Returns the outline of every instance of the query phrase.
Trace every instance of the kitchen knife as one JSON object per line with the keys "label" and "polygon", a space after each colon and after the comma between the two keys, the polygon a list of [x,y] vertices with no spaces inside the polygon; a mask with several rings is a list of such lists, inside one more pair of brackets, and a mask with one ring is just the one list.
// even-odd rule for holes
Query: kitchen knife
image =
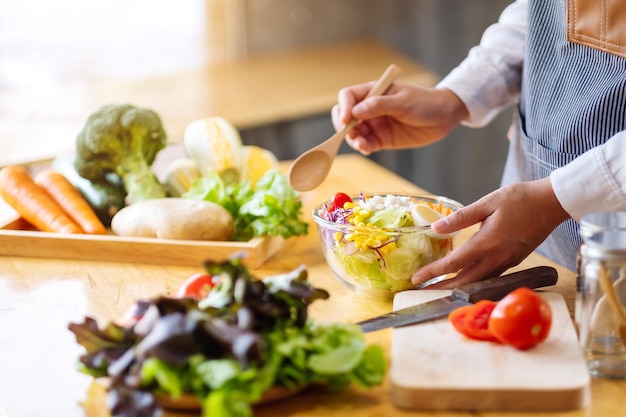
{"label": "kitchen knife", "polygon": [[473,304],[481,300],[491,300],[496,301],[501,299],[510,292],[520,287],[539,288],[556,284],[558,277],[556,269],[546,266],[540,266],[467,284],[453,289],[451,295],[424,303],[402,309],[357,323],[364,333],[375,331],[391,327],[397,327],[424,322],[444,317],[457,308]]}

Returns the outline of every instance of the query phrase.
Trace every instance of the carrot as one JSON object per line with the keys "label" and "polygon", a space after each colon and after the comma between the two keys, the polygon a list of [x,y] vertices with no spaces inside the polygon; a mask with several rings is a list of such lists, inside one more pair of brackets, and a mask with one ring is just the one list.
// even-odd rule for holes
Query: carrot
{"label": "carrot", "polygon": [[60,173],[51,169],[47,169],[40,172],[35,178],[35,183],[45,189],[53,199],[77,225],[79,225],[83,232],[89,234],[106,234],[106,228],[97,216],[95,212],[76,188]]}
{"label": "carrot", "polygon": [[0,172],[0,196],[26,220],[38,229],[44,231],[64,233],[82,233],[80,227],[69,218],[62,209],[43,188],[36,184],[27,170],[20,166],[6,166]]}

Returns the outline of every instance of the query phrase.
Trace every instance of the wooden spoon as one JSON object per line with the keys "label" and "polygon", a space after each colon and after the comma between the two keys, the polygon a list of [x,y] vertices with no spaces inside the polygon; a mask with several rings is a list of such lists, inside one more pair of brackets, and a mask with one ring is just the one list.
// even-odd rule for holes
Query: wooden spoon
{"label": "wooden spoon", "polygon": [[[325,141],[302,154],[294,161],[289,170],[288,177],[291,187],[298,191],[308,191],[318,186],[326,177],[332,165],[334,159],[346,134],[355,126],[358,121],[353,118],[350,122]],[[377,81],[366,97],[366,99],[377,95],[383,95],[397,77],[401,71],[399,67],[392,63]]]}
{"label": "wooden spoon", "polygon": [[599,276],[599,280],[602,290],[612,306],[616,317],[618,321],[618,334],[623,345],[626,349],[626,314],[623,309],[620,301],[609,277],[606,270],[602,269]]}

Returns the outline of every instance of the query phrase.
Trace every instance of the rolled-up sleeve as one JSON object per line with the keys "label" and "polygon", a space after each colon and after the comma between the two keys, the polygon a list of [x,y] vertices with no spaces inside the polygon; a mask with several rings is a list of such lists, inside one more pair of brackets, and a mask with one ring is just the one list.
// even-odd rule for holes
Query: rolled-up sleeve
{"label": "rolled-up sleeve", "polygon": [[589,213],[607,211],[626,211],[626,132],[620,132],[611,138],[604,144],[586,152],[567,165],[553,171],[550,176],[551,183],[556,196],[564,209],[574,220],[579,221],[582,216]]}
{"label": "rolled-up sleeve", "polygon": [[498,21],[486,29],[481,39],[480,44],[469,51],[468,56],[439,83],[437,87],[450,89],[463,101],[469,112],[469,116],[462,124],[472,127],[481,127],[487,124],[499,113],[519,98],[521,82],[522,65],[526,48],[527,18],[527,0],[518,0],[507,7],[502,13]]}

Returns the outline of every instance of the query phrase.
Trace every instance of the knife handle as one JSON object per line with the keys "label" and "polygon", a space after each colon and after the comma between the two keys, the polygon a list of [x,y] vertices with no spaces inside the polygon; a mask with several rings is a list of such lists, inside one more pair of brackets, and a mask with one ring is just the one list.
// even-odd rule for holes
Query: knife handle
{"label": "knife handle", "polygon": [[468,284],[455,288],[452,292],[452,297],[461,300],[471,303],[475,303],[481,300],[487,300],[498,301],[512,291],[520,287],[539,288],[556,284],[558,278],[558,274],[555,268],[547,266],[540,266],[516,272],[491,278]]}

